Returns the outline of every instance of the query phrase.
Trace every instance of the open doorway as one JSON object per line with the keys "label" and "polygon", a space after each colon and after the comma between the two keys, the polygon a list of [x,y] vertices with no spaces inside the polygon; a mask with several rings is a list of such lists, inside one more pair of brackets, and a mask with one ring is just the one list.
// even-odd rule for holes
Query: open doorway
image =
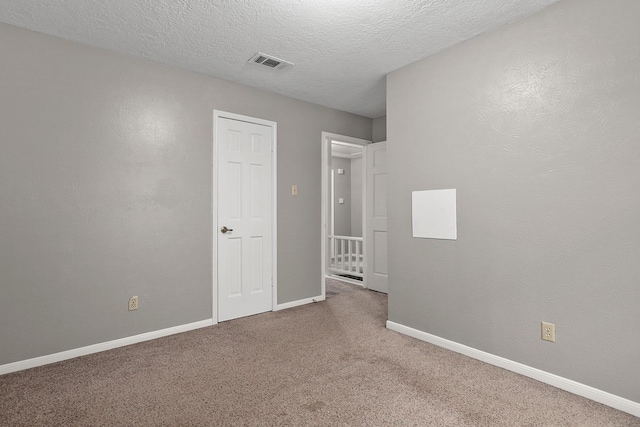
{"label": "open doorway", "polygon": [[366,287],[365,268],[366,263],[364,237],[365,229],[365,218],[363,214],[365,199],[364,185],[365,181],[365,155],[364,148],[370,141],[323,132],[322,191],[322,256],[322,295],[326,297],[326,278],[332,278]]}
{"label": "open doorway", "polygon": [[330,159],[331,175],[330,191],[329,246],[330,255],[328,268],[329,274],[337,276],[346,281],[355,281],[362,284],[364,275],[363,212],[363,146],[333,140],[331,144],[331,155]]}

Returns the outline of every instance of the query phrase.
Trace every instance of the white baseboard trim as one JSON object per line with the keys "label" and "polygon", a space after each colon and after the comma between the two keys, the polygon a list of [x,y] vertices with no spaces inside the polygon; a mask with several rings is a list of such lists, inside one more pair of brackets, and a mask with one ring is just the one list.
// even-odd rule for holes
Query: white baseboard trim
{"label": "white baseboard trim", "polygon": [[110,341],[87,346],[29,359],[6,364],[0,366],[0,375],[23,370],[91,354],[159,338],[210,326],[214,324],[212,319],[209,319],[200,321],[136,335]]}
{"label": "white baseboard trim", "polygon": [[388,320],[385,326],[389,329],[450,350],[498,367],[526,376],[569,392],[625,412],[640,418],[640,403],[632,401],[575,381],[535,368],[467,346],[400,324]]}
{"label": "white baseboard trim", "polygon": [[320,296],[298,300],[286,303],[276,305],[276,306],[273,310],[274,312],[299,306],[313,303],[323,301],[326,299],[321,294]]}

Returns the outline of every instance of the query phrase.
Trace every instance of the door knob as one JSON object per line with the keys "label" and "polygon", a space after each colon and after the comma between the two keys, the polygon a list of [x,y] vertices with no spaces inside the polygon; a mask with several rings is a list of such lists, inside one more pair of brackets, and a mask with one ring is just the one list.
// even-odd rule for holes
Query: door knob
{"label": "door knob", "polygon": [[233,229],[230,229],[225,226],[224,226],[220,229],[221,233],[225,234],[230,231],[233,231]]}

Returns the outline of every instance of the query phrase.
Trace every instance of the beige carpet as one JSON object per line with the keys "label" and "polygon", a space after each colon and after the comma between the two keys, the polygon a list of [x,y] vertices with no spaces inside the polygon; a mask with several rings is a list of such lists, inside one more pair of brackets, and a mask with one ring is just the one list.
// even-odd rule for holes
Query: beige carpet
{"label": "beige carpet", "polygon": [[326,298],[330,298],[346,293],[356,290],[361,290],[363,287],[359,286],[333,278],[326,278],[326,293],[325,291]]}
{"label": "beige carpet", "polygon": [[529,379],[384,329],[387,299],[385,295],[355,288],[320,303],[228,322],[216,326],[0,377],[0,426],[11,426],[379,426],[640,426],[640,419]]}

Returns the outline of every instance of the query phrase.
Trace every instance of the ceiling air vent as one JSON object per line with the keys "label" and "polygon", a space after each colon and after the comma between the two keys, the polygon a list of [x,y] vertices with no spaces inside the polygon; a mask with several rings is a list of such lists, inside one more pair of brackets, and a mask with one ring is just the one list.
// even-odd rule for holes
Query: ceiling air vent
{"label": "ceiling air vent", "polygon": [[250,58],[248,62],[253,63],[275,69],[281,70],[294,65],[294,64],[284,60],[259,52]]}

